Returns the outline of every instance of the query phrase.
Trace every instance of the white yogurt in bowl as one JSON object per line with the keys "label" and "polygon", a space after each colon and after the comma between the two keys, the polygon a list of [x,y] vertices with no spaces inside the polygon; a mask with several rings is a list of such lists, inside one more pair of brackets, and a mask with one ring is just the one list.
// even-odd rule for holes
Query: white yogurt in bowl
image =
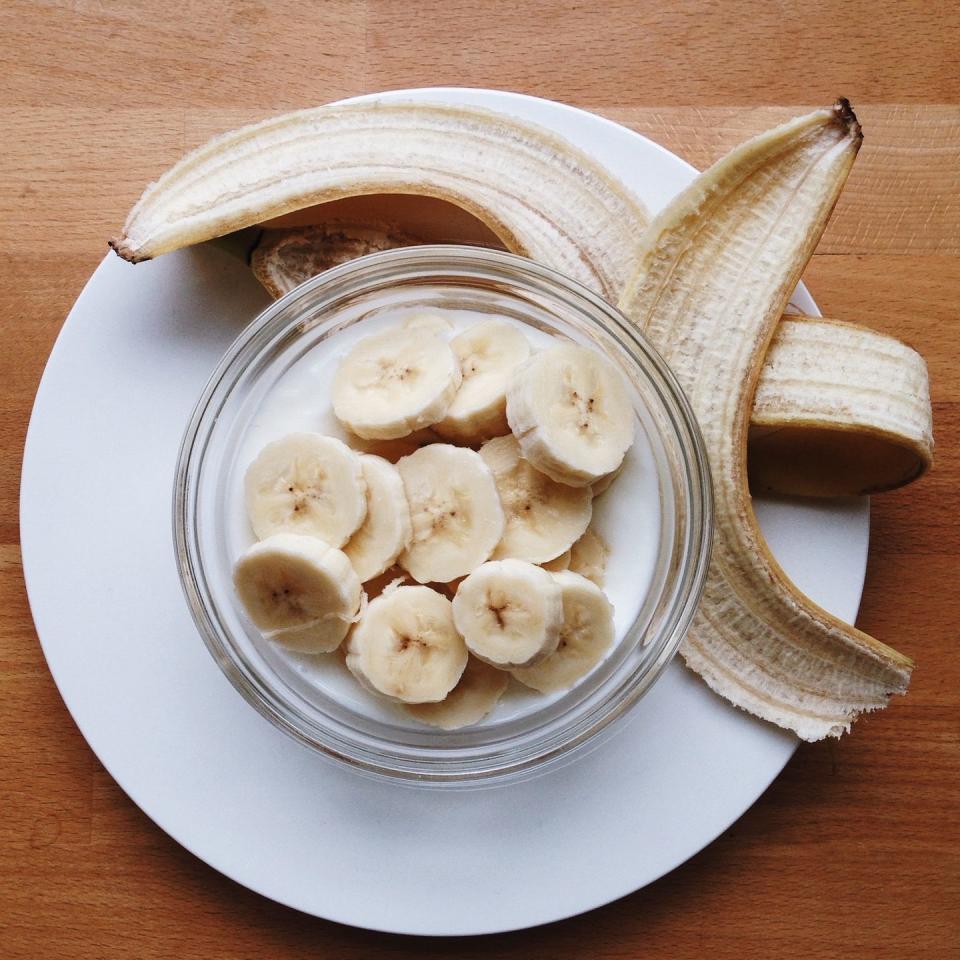
{"label": "white yogurt in bowl", "polygon": [[[315,432],[355,442],[333,414],[330,389],[340,361],[358,340],[376,333],[402,328],[404,322],[425,312],[421,308],[407,306],[378,310],[321,342],[293,363],[275,382],[243,434],[227,493],[228,550],[236,559],[256,540],[246,516],[243,480],[244,471],[266,444],[294,432]],[[607,491],[595,499],[592,526],[609,548],[603,589],[613,604],[616,636],[621,639],[638,616],[653,579],[659,547],[661,505],[654,456],[645,430],[639,424],[622,469]],[[383,722],[421,727],[400,705],[361,687],[346,667],[341,653],[310,655],[294,653],[262,636],[254,642],[265,659],[286,683],[319,691],[348,708]],[[513,680],[493,711],[477,725],[496,725],[542,708],[546,697],[556,701],[563,693],[542,694]],[[465,309],[444,309],[441,315],[450,322],[449,329],[437,331],[447,340],[492,315]],[[506,319],[526,336],[534,351],[556,343],[556,336],[515,319]]]}
{"label": "white yogurt in bowl", "polygon": [[[178,465],[174,516],[181,580],[202,638],[225,673],[246,699],[274,724],[320,752],[373,773],[415,782],[468,783],[521,776],[577,754],[647,691],[676,651],[702,590],[711,539],[711,499],[705,455],[692,413],[662,359],[614,309],[590,292],[550,270],[510,254],[476,248],[422,247],[381,253],[346,264],[308,282],[267,309],[232,346],[213,375],[188,426]],[[594,504],[593,525],[610,549],[603,589],[614,606],[616,641],[604,660],[569,690],[547,696],[513,681],[497,707],[480,723],[450,732],[417,722],[401,706],[363,689],[346,669],[341,653],[311,656],[292,653],[261,635],[248,619],[234,591],[231,575],[234,563],[255,540],[246,515],[243,481],[247,468],[266,444],[292,432],[311,431],[349,439],[331,411],[331,385],[339,362],[359,339],[401,324],[410,313],[439,310],[451,316],[450,337],[481,320],[496,317],[519,327],[535,351],[564,338],[602,353],[623,377],[634,420],[634,439],[619,475]]]}

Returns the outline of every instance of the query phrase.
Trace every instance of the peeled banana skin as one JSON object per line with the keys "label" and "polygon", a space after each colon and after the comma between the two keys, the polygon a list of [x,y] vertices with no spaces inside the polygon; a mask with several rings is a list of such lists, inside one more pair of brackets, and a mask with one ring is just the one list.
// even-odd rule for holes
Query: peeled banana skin
{"label": "peeled banana skin", "polygon": [[538,126],[478,108],[437,104],[369,102],[326,106],[286,114],[224,134],[184,157],[146,189],[111,246],[124,259],[137,262],[329,201],[371,194],[415,194],[449,201],[484,222],[508,249],[557,268],[610,299],[616,299],[635,263],[636,243],[648,219],[641,203],[597,163],[563,139]]}
{"label": "peeled banana skin", "polygon": [[[329,105],[283,115],[224,134],[186,156],[146,189],[111,246],[123,257],[135,262],[333,200],[390,193],[443,199],[479,217],[506,248],[565,272],[615,301],[635,267],[638,240],[648,219],[642,205],[589,157],[538,125],[471,107],[415,103]],[[930,449],[921,449],[922,423],[879,423],[862,390],[841,398],[847,413],[841,424],[834,412],[827,432],[814,391],[790,391],[778,406],[767,405],[753,437],[781,435],[751,461],[751,473],[759,489],[810,495],[848,495],[891,488],[916,478],[930,463]],[[274,238],[254,251],[255,273],[275,297],[312,271],[370,250],[417,243],[394,224],[321,222],[316,225],[268,233]],[[843,430],[865,449],[859,469],[845,469],[836,456],[836,433]],[[799,377],[802,360],[792,340],[779,347],[780,380]],[[820,331],[825,357],[855,347],[845,330],[827,326]],[[826,467],[800,474],[782,469],[782,454]],[[859,355],[861,371],[875,381],[879,372],[868,367],[877,354],[869,349]],[[834,394],[847,390],[842,378],[832,384]]]}
{"label": "peeled banana skin", "polygon": [[932,466],[934,444],[929,382],[925,361],[916,351],[894,338],[855,324],[820,318],[785,316],[779,325],[764,362],[753,403],[749,439],[749,472],[752,492],[775,492],[807,496],[845,496],[878,493],[898,487],[917,479]]}
{"label": "peeled banana skin", "polygon": [[859,123],[846,100],[796,119],[745,142],[700,176],[659,215],[646,234],[637,273],[621,299],[621,308],[658,347],[684,387],[698,417],[709,456],[715,495],[715,543],[703,602],[681,651],[686,662],[715,690],[737,706],[811,740],[842,734],[861,713],[885,706],[892,694],[906,692],[912,661],[864,633],[846,625],[814,604],[791,583],[767,549],[753,512],[747,481],[747,441],[751,404],[765,356],[790,295],[815,248],[854,161],[862,139]]}

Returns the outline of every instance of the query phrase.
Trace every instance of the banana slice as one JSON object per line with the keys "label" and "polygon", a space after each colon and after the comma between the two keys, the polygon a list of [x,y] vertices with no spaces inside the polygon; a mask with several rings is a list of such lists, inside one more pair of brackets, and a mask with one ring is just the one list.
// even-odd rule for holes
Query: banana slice
{"label": "banana slice", "polygon": [[636,277],[621,301],[621,309],[650,338],[683,386],[701,427],[713,481],[716,531],[703,599],[680,651],[687,662],[717,692],[739,707],[811,740],[842,734],[860,714],[886,706],[892,694],[906,692],[912,668],[910,659],[823,611],[792,584],[769,551],[756,520],[746,480],[746,451],[751,401],[771,339],[791,293],[806,266],[846,180],[862,140],[861,128],[847,100],[789,121],[742,144],[700,176],[668,205],[648,231]]}
{"label": "banana slice", "polygon": [[350,539],[344,550],[362,583],[383,573],[409,544],[412,533],[410,515],[402,480],[397,468],[382,458],[363,454],[360,458],[367,494],[367,514],[363,524]]}
{"label": "banana slice", "polygon": [[504,515],[492,473],[477,452],[447,444],[434,444],[400,460],[397,465],[404,484],[413,524],[413,535],[410,547],[399,557],[399,563],[420,583],[436,582],[445,583],[468,574],[489,557],[504,533]]}
{"label": "banana slice", "polygon": [[367,511],[366,488],[359,456],[340,440],[319,434],[295,433],[267,445],[249,467],[245,477],[246,508],[253,531],[261,539],[283,531],[318,537],[337,548],[342,547],[364,521]]}
{"label": "banana slice", "polygon": [[588,486],[619,467],[634,438],[634,417],[627,390],[618,371],[596,351],[571,343],[560,343],[532,357],[517,370],[508,393],[507,416],[510,428],[519,441],[523,456],[536,468],[558,482],[578,487]]}
{"label": "banana slice", "polygon": [[467,664],[467,649],[454,624],[451,600],[425,586],[401,586],[385,592],[370,603],[348,638],[346,663],[351,672],[365,685],[377,692],[405,703],[429,703],[443,700],[458,683]]}
{"label": "banana slice", "polygon": [[571,560],[571,551],[569,549],[557,557],[549,561],[543,562],[539,565],[544,569],[550,572],[560,572],[569,568]]}
{"label": "banana slice", "polygon": [[342,361],[333,381],[332,398],[335,415],[351,431],[362,438],[386,440],[404,437],[421,428],[429,426],[444,416],[460,385],[462,377],[458,360],[448,343],[428,331],[393,329],[360,340]]}
{"label": "banana slice", "polygon": [[441,436],[460,443],[473,444],[509,433],[506,415],[506,393],[516,368],[530,355],[530,346],[522,332],[506,321],[493,319],[479,323],[453,338],[450,344],[459,359],[463,379],[460,387],[444,418],[433,427]]}
{"label": "banana slice", "polygon": [[504,534],[493,553],[493,559],[516,558],[539,564],[553,559],[568,550],[587,528],[592,516],[592,493],[589,487],[577,488],[558,483],[537,470],[521,455],[519,443],[512,435],[489,440],[480,450],[480,455],[493,474],[506,518]]}
{"label": "banana slice", "polygon": [[510,670],[513,676],[527,686],[544,693],[550,693],[568,688],[588,673],[603,657],[613,644],[615,636],[612,605],[598,586],[581,575],[568,571],[551,575],[562,594],[563,619],[556,651],[534,665]]}
{"label": "banana slice", "polygon": [[471,656],[456,687],[440,702],[405,706],[406,711],[420,722],[447,730],[453,730],[477,723],[490,712],[502,696],[509,682],[509,674],[495,668]]}
{"label": "banana slice", "polygon": [[484,563],[470,574],[459,587],[453,601],[454,622],[472,654],[496,667],[508,667],[531,664],[556,650],[563,618],[561,591],[550,573],[526,561],[508,559]]}
{"label": "banana slice", "polygon": [[333,649],[339,643],[359,609],[361,598],[360,582],[345,554],[314,537],[281,532],[256,543],[243,554],[234,567],[234,585],[239,598],[253,623],[262,631],[298,631],[277,639],[300,649]]}
{"label": "banana slice", "polygon": [[580,574],[590,580],[602,589],[604,585],[606,566],[610,551],[608,546],[595,530],[589,528],[577,542],[571,547],[569,568],[572,572]]}

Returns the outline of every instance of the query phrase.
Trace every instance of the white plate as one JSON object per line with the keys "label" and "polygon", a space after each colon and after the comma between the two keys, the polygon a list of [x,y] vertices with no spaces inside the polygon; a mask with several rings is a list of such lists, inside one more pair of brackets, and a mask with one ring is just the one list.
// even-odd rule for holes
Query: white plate
{"label": "white plate", "polygon": [[[371,929],[433,935],[486,933],[536,925],[588,910],[642,887],[692,856],[746,810],[781,769],[796,747],[794,737],[733,709],[675,662],[611,740],[564,769],[526,783],[477,791],[423,790],[372,781],[316,755],[278,732],[239,697],[208,655],[194,627],[177,581],[171,530],[171,487],[176,453],[187,418],[214,363],[243,326],[268,302],[249,272],[226,254],[209,247],[177,253],[134,268],[111,255],[98,268],[74,307],[53,350],[37,396],[24,459],[21,513],[23,562],[38,635],[61,694],[90,746],[124,790],[161,828],[216,869],[255,891],[311,914]],[[835,614],[852,621],[859,603],[867,551],[868,517],[866,500],[816,504],[762,503],[759,515],[777,557],[802,588]],[[540,121],[589,150],[656,209],[692,177],[693,169],[655,144],[602,118],[551,102],[489,91],[437,90],[393,93],[389,97],[477,103]]]}

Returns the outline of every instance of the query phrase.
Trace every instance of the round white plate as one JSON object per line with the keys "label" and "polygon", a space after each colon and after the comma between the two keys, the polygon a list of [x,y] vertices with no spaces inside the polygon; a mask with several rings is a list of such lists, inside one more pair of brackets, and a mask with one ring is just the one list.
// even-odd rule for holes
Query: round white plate
{"label": "round white plate", "polygon": [[[210,865],[253,890],[311,914],[366,928],[414,934],[478,934],[531,926],[586,911],[644,886],[690,857],[744,812],[782,768],[796,746],[794,737],[729,707],[676,661],[611,739],[567,767],[521,784],[466,791],[426,790],[374,781],[321,757],[282,735],[243,701],[214,664],[195,630],[177,580],[171,529],[171,493],[177,448],[193,404],[222,351],[268,301],[247,269],[218,249],[203,246],[134,267],[108,255],[83,291],[60,334],[39,389],[25,452],[21,504],[22,557],[37,630],[61,695],[91,747],[123,789],[160,827]],[[802,588],[837,615],[852,621],[861,595],[868,534],[867,501],[759,504],[763,527],[779,560]],[[476,103],[540,121],[592,152],[656,210],[693,176],[692,168],[648,140],[596,116],[547,101],[488,91],[430,90],[388,96]]]}

